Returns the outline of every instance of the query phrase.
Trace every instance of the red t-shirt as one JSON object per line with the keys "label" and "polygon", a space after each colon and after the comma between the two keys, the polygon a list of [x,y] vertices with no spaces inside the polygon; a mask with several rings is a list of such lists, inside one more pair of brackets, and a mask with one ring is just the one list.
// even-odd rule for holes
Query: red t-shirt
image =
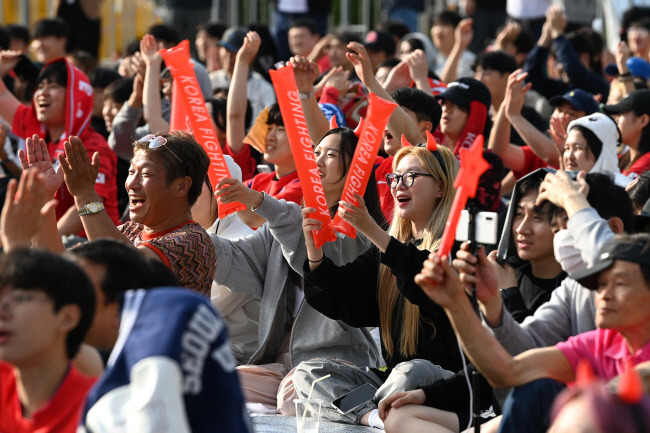
{"label": "red t-shirt", "polygon": [[557,169],[558,167],[553,166],[547,163],[535,154],[532,149],[528,146],[522,146],[520,147],[524,154],[524,166],[521,171],[512,171],[514,176],[517,180],[529,173],[530,173],[540,168],[546,168],[548,167]]}
{"label": "red t-shirt", "polygon": [[84,376],[71,366],[63,381],[49,402],[32,414],[31,419],[23,417],[21,405],[17,391],[13,365],[0,361],[0,432],[5,433],[72,433],[76,432],[81,412],[87,393],[97,378]]}
{"label": "red t-shirt", "polygon": [[261,173],[246,182],[248,187],[257,191],[263,192],[277,199],[282,199],[299,204],[302,202],[303,196],[297,171],[277,179],[275,171],[271,173]]}
{"label": "red t-shirt", "polygon": [[234,162],[238,164],[242,172],[242,179],[249,179],[253,177],[256,171],[256,163],[255,159],[251,156],[251,148],[249,144],[243,142],[243,147],[239,153],[235,153],[231,148],[229,144],[225,142],[225,146],[223,146],[223,153],[232,157]]}
{"label": "red t-shirt", "polygon": [[389,157],[383,158],[378,156],[375,161],[375,175],[380,206],[388,224],[392,222],[394,211],[394,199],[391,193],[391,190],[387,182],[386,177],[387,174],[392,173],[392,169],[393,157]]}
{"label": "red t-shirt", "polygon": [[650,169],[650,153],[646,153],[638,158],[629,169],[623,172],[623,174],[634,178],[638,177],[646,171]]}
{"label": "red t-shirt", "polygon": [[[117,199],[117,157],[102,136],[91,128],[87,127],[83,131],[80,136],[90,158],[98,151],[100,158],[100,168],[95,184],[95,190],[102,200],[106,210],[112,221],[117,225],[120,218]],[[29,137],[29,129],[34,117],[33,110],[28,106],[20,105],[15,113],[12,130],[17,135],[24,138]],[[74,205],[74,198],[69,192],[64,182],[55,195],[58,202],[56,208],[56,216],[57,220],[62,217],[69,208]],[[57,169],[59,164],[57,155],[64,152],[64,139],[57,142],[47,142],[47,148],[53,163]],[[40,137],[45,137],[47,132],[43,132]]]}

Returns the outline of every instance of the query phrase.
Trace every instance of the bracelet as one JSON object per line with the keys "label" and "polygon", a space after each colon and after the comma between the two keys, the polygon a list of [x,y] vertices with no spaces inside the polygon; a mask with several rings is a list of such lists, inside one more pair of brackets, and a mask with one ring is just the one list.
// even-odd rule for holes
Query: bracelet
{"label": "bracelet", "polygon": [[315,261],[311,260],[308,257],[307,259],[309,263],[319,263],[323,261],[324,260],[324,256],[322,257],[321,258],[321,259]]}
{"label": "bracelet", "polygon": [[311,98],[315,96],[315,91],[313,88],[310,92],[306,93],[299,92],[299,98],[302,100],[306,100]]}

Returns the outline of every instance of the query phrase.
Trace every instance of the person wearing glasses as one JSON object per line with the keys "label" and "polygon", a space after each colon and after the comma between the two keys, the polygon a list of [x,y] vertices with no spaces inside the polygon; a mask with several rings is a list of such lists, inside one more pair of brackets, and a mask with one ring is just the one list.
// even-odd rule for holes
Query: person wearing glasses
{"label": "person wearing glasses", "polygon": [[47,252],[31,249],[17,248],[0,257],[0,362],[0,432],[49,431],[68,433],[75,432],[86,395],[96,378],[83,375],[72,362],[93,320],[95,305],[95,296],[92,284],[82,269],[67,258]]}
{"label": "person wearing glasses", "polygon": [[[119,223],[116,176],[117,176],[117,158],[103,137],[90,126],[93,103],[93,89],[86,75],[63,57],[51,61],[43,67],[37,80],[37,88],[33,96],[31,107],[21,103],[4,84],[0,82],[0,116],[11,127],[14,134],[25,139],[37,134],[45,139],[48,152],[55,164],[57,155],[64,153],[64,142],[70,135],[79,136],[82,140],[89,156],[97,151],[101,157],[101,164],[94,184],[100,200],[114,225]],[[83,226],[74,206],[73,198],[64,185],[60,184],[60,189],[55,191],[58,202],[56,209],[56,218],[58,222],[58,230],[61,235],[82,235]],[[0,76],[4,76],[18,64],[20,57],[18,52],[10,51],[0,51]]]}
{"label": "person wearing glasses", "polygon": [[[210,161],[206,153],[190,134],[179,132],[147,135],[135,142],[129,173],[125,185],[129,198],[129,221],[117,228],[106,212],[94,185],[100,164],[100,157],[96,152],[91,161],[80,138],[72,136],[65,144],[65,154],[58,157],[62,169],[55,173],[49,160],[45,142],[36,136],[26,141],[27,157],[20,160],[23,166],[36,166],[44,175],[48,189],[57,188],[64,180],[73,197],[89,241],[101,238],[112,238],[131,243],[139,249],[145,256],[162,261],[175,274],[181,286],[208,296],[216,267],[216,252],[205,230],[192,219],[191,206],[197,201],[207,174]],[[39,241],[50,250],[62,251],[63,245],[52,236],[51,219],[47,219]]]}
{"label": "person wearing glasses", "polygon": [[[357,195],[359,207],[342,201],[342,217],[375,245],[346,265],[338,266],[315,245],[310,231],[321,229],[319,221],[308,217],[313,208],[303,208],[303,228],[308,257],[304,263],[306,300],[314,308],[329,317],[357,327],[380,327],[382,353],[388,368],[383,372],[365,365],[353,365],[348,360],[319,358],[303,362],[294,370],[293,381],[298,395],[308,395],[314,380],[329,373],[332,377],[315,383],[312,396],[326,401],[322,413],[326,419],[382,427],[376,408],[379,400],[392,392],[408,390],[450,375],[463,367],[454,332],[441,307],[429,300],[415,284],[413,279],[429,253],[438,247],[455,194],[453,184],[458,168],[458,162],[450,150],[441,146],[434,151],[418,146],[407,146],[395,154],[393,165],[394,173],[386,175],[395,203],[395,215],[388,233],[370,219],[363,199]],[[373,400],[346,414],[339,413],[331,402],[345,393],[367,383],[379,388]]]}

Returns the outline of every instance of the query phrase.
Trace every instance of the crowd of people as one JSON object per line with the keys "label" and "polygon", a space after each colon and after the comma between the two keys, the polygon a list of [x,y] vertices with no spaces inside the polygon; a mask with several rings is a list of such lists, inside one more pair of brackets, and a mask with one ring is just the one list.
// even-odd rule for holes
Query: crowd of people
{"label": "crowd of people", "polygon": [[[171,24],[154,24],[142,38],[128,45],[115,64],[99,66],[96,52],[64,15],[39,21],[32,29],[14,24],[0,27],[0,242],[0,433],[143,431],[170,432],[253,432],[252,411],[295,416],[294,398],[320,398],[324,420],[374,427],[387,432],[461,432],[479,425],[486,432],[647,432],[650,422],[650,9],[632,8],[622,16],[621,40],[612,54],[592,26],[591,1],[581,11],[542,0],[485,2],[468,0],[462,13],[445,9],[435,15],[429,35],[416,32],[422,1],[386,2],[389,19],[363,35],[350,28],[326,29],[331,2],[278,2],[274,31],[259,23],[229,27],[217,21],[198,25],[190,65],[231,175],[213,183],[209,174],[214,155],[190,132],[169,129],[181,101],[172,65],[166,65],[160,52],[177,46],[182,38]],[[296,127],[273,84],[270,69],[292,68],[316,168],[313,173],[329,213],[355,229],[356,237],[337,232],[322,246],[315,235],[326,228],[310,205],[292,132]],[[495,241],[457,241],[449,254],[439,252],[463,172],[463,157],[482,135],[487,168],[467,209],[488,214]],[[364,191],[351,202],[346,186],[369,139],[380,142]],[[385,127],[372,137],[367,119],[378,99],[394,107]],[[333,402],[361,386],[374,386],[375,396],[346,411]],[[219,208],[235,203],[240,209],[224,217]]]}

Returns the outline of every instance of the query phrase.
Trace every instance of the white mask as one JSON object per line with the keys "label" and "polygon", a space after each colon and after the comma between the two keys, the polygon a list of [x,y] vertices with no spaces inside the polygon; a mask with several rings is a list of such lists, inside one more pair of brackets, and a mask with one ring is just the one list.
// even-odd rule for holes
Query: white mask
{"label": "white mask", "polygon": [[574,246],[575,242],[569,230],[564,229],[557,232],[554,237],[553,242],[555,259],[561,266],[563,270],[569,274],[572,274],[578,271],[586,269],[587,265],[583,262],[580,251]]}

